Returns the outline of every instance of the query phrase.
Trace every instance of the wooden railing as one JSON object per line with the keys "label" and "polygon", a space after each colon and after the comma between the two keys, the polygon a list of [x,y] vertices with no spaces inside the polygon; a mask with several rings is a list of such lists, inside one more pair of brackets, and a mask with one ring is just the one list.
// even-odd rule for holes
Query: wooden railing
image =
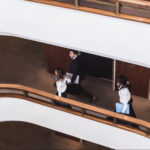
{"label": "wooden railing", "polygon": [[137,21],[139,22],[150,23],[150,1],[138,0],[26,0],[29,1],[41,3],[53,5],[62,7],[74,9],[99,14],[120,18]]}
{"label": "wooden railing", "polygon": [[[80,116],[110,125],[127,130],[147,137],[150,138],[150,123],[139,119],[134,118],[108,110],[90,105],[80,102],[66,98],[60,97],[43,91],[31,88],[26,86],[13,84],[0,84],[0,97],[15,97],[24,99],[37,103],[50,107],[57,109],[74,114]],[[66,104],[71,107],[69,107],[69,108],[64,105],[59,105],[61,106],[55,105],[59,102],[60,103]]]}

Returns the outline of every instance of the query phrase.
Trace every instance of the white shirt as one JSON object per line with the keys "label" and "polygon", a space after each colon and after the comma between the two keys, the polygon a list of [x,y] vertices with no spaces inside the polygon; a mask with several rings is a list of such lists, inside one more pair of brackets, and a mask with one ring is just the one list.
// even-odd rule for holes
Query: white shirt
{"label": "white shirt", "polygon": [[58,96],[62,96],[62,93],[65,92],[66,88],[67,90],[67,83],[71,83],[71,79],[66,77],[65,78],[60,80],[56,81],[56,85],[58,93]]}
{"label": "white shirt", "polygon": [[131,94],[128,88],[121,88],[123,89],[119,89],[118,93],[118,95],[119,93],[120,103],[124,104],[124,106],[122,112],[123,113],[125,113],[127,108],[127,105],[131,98]]}
{"label": "white shirt", "polygon": [[79,56],[76,56],[72,59],[74,60]]}

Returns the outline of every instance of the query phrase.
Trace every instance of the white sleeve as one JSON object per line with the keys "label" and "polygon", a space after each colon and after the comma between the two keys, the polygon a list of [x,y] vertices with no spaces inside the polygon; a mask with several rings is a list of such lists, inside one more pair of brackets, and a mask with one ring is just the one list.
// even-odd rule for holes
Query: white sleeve
{"label": "white sleeve", "polygon": [[124,106],[123,107],[122,113],[125,113],[126,112],[128,103],[131,97],[131,94],[127,88],[126,89],[122,89],[122,91],[120,93],[120,102],[123,103]]}
{"label": "white sleeve", "polygon": [[58,81],[56,81],[56,87],[58,87]]}
{"label": "white sleeve", "polygon": [[58,96],[61,96],[62,92],[61,94],[61,91],[58,91]]}
{"label": "white sleeve", "polygon": [[66,79],[67,83],[71,83],[71,79],[66,77]]}
{"label": "white sleeve", "polygon": [[56,81],[56,85],[58,94],[58,96],[61,96],[61,92],[62,94],[60,86],[59,81]]}
{"label": "white sleeve", "polygon": [[124,103],[124,107],[123,108],[122,113],[125,113],[127,109],[127,104],[129,103]]}

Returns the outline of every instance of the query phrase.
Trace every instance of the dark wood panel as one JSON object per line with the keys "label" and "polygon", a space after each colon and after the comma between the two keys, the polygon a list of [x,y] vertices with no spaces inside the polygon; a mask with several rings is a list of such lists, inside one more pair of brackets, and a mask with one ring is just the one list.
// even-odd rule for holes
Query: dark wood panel
{"label": "dark wood panel", "polygon": [[149,82],[150,76],[150,69],[148,68],[147,68],[140,66],[127,63],[119,61],[116,61],[116,82],[118,77],[118,76],[122,74],[126,75],[128,77],[130,84],[131,82],[132,94],[139,96],[146,97],[147,99],[148,95]]}
{"label": "dark wood panel", "polygon": [[116,10],[116,6],[115,2],[113,2],[109,0],[104,0],[96,1],[84,0],[80,0],[79,2],[79,6],[82,6],[92,8],[105,10],[113,12],[117,11]]}
{"label": "dark wood panel", "polygon": [[46,45],[46,55],[48,64],[48,68],[49,72],[53,74],[56,68],[59,67],[63,68],[65,72],[68,72],[69,71],[69,67],[71,62],[71,60],[69,56],[69,50],[65,48],[55,46],[51,45]]}
{"label": "dark wood panel", "polygon": [[145,18],[150,18],[150,8],[147,8],[143,7],[145,8],[139,7],[134,7],[130,5],[121,5],[120,9],[120,13],[123,14],[132,15],[133,16],[137,16]]}

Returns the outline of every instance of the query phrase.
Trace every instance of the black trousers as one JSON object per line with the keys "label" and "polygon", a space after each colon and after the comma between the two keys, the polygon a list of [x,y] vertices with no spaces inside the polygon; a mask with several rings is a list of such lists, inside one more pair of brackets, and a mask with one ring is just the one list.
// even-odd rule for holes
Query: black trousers
{"label": "black trousers", "polygon": [[[62,97],[66,98],[67,96],[67,88],[62,94],[61,92],[61,97]],[[58,92],[56,94],[58,97]]]}
{"label": "black trousers", "polygon": [[133,100],[132,97],[128,103],[130,106],[130,112],[129,116],[136,118],[136,115],[134,110],[133,107],[132,102],[133,104]]}
{"label": "black trousers", "polygon": [[[127,115],[130,116],[136,118],[136,115],[134,110],[133,107],[132,102],[133,104],[133,99],[131,98],[129,102],[128,101],[130,113]],[[115,107],[115,111],[116,113],[116,109]],[[124,114],[126,115],[128,114]]]}
{"label": "black trousers", "polygon": [[[132,97],[128,103],[130,108],[128,109],[130,109],[130,113],[127,115],[128,114],[123,114],[129,116],[136,118],[136,115],[134,110],[133,107],[132,102],[133,104],[133,100]],[[131,123],[126,123],[128,122],[121,120],[116,121],[119,123],[122,123],[126,125],[133,125],[131,126],[136,127],[138,126]],[[112,119],[114,118],[110,117],[107,119],[114,120]],[[116,109],[115,107],[115,111],[116,113]]]}
{"label": "black trousers", "polygon": [[[71,106],[65,103],[61,102],[55,101],[55,105],[59,106],[68,107],[66,108],[71,108]],[[66,98],[67,96],[67,90],[66,88],[65,92],[62,93],[61,96],[62,97]],[[58,97],[58,92],[56,94]]]}
{"label": "black trousers", "polygon": [[75,95],[83,95],[89,99],[92,100],[93,98],[92,94],[87,91],[86,90],[82,88],[81,84],[70,84],[72,85],[68,85],[67,92],[67,93]]}
{"label": "black trousers", "polygon": [[[131,98],[129,102],[128,101],[130,113],[127,115],[130,116],[136,118],[136,115],[134,110],[133,107],[132,102],[133,104],[133,99]],[[115,111],[116,113],[116,109],[115,107]],[[124,114],[126,115],[128,114]]]}

